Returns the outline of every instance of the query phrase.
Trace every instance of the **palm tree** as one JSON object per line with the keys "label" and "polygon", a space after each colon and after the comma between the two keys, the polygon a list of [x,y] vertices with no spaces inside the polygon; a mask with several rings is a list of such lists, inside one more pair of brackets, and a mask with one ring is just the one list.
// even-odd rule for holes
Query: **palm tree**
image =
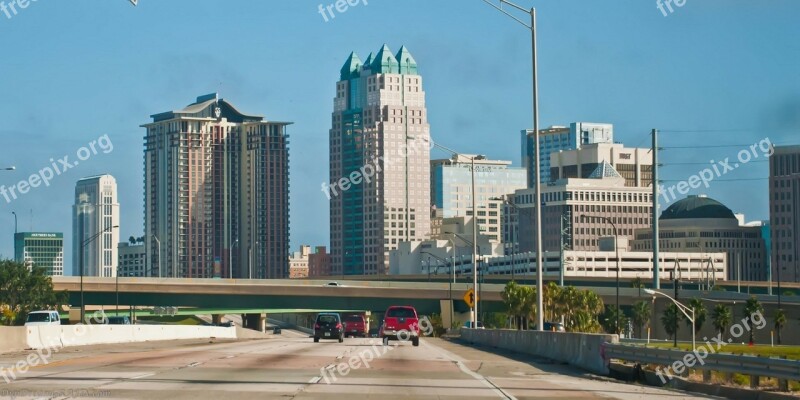
{"label": "palm tree", "polygon": [[136,238],[134,236],[130,236],[128,240],[131,245],[135,245],[136,243]]}
{"label": "palm tree", "polygon": [[642,338],[643,334],[644,326],[650,323],[651,311],[650,303],[646,301],[640,301],[633,304],[632,311],[632,316],[634,323],[639,329],[639,337]]}
{"label": "palm tree", "polygon": [[519,318],[521,308],[520,287],[515,281],[509,281],[506,285],[502,293],[502,298],[505,305],[507,315],[512,318],[517,329],[521,329],[521,326]]}
{"label": "palm tree", "polygon": [[679,329],[679,314],[680,312],[677,306],[674,303],[667,306],[662,315],[661,320],[665,330],[669,337],[672,338],[676,336]]}
{"label": "palm tree", "polygon": [[[705,321],[707,316],[707,312],[705,307],[702,301],[698,298],[693,298],[689,303],[690,308],[694,310],[694,318],[695,320],[694,325],[695,333],[698,333],[701,329]],[[687,325],[691,327],[692,323],[691,320],[686,318]]]}
{"label": "palm tree", "polygon": [[744,307],[745,317],[747,321],[749,329],[749,343],[752,344],[754,343],[754,331],[752,321],[753,323],[753,315],[758,314],[763,314],[764,308],[760,303],[755,296],[751,296],[746,302]]}
{"label": "palm tree", "polygon": [[728,328],[732,320],[732,313],[731,308],[722,304],[717,304],[714,309],[712,313],[712,323],[719,334],[721,339],[724,339],[725,335],[724,333]]}
{"label": "palm tree", "polygon": [[786,322],[786,317],[785,313],[783,309],[779,309],[775,312],[774,319],[774,327],[777,334],[777,339],[779,346],[782,341],[782,337],[781,333],[784,326]]}

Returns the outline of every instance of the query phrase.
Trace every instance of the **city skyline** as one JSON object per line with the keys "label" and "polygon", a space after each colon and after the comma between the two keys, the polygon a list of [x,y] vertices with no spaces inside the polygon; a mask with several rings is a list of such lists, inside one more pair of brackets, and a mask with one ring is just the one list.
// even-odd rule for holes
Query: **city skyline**
{"label": "city skyline", "polygon": [[[355,7],[325,23],[312,3],[236,6],[235,12],[209,3],[190,8],[167,4],[142,4],[135,9],[100,3],[96,8],[110,17],[98,27],[90,25],[84,7],[42,3],[0,24],[1,29],[21,39],[6,43],[7,50],[25,60],[24,68],[15,68],[15,78],[0,78],[9,91],[20,95],[16,103],[0,110],[3,137],[12,137],[2,163],[18,167],[16,171],[2,172],[0,184],[10,187],[105,133],[117,144],[112,155],[101,153],[54,177],[50,185],[38,187],[8,202],[1,198],[1,218],[10,228],[0,232],[0,255],[13,256],[13,210],[18,214],[20,230],[71,232],[71,190],[80,177],[108,172],[118,178],[121,210],[120,237],[142,236],[141,131],[137,124],[154,110],[169,109],[198,94],[219,91],[246,110],[259,110],[297,123],[292,128],[291,249],[302,243],[328,245],[328,229],[314,221],[328,221],[327,200],[319,191],[319,182],[327,180],[326,135],[330,120],[331,86],[343,58],[352,49],[372,49],[378,41],[411,47],[425,78],[433,139],[464,153],[486,153],[489,158],[511,160],[520,167],[519,131],[530,126],[529,63],[527,36],[477,0],[462,9],[498,35],[475,32],[468,24],[442,20],[454,3],[401,5],[378,3]],[[745,3],[726,9],[721,2],[693,3],[665,19],[652,4],[587,5],[579,2],[540,4],[542,127],[574,121],[604,121],[615,125],[615,139],[630,147],[649,147],[649,128],[664,128],[661,179],[680,182],[705,167],[685,164],[736,157],[739,150],[768,136],[774,144],[787,144],[797,132],[800,83],[790,72],[795,64],[743,62],[735,54],[748,53],[755,59],[783,59],[798,46],[790,40],[800,29],[790,21],[800,7],[792,2],[777,2],[768,11]],[[231,41],[225,34],[174,52],[163,46],[184,22],[167,19],[180,9],[189,16],[215,12],[223,22],[244,11],[273,20],[276,27],[255,29],[261,21],[246,18],[236,29],[255,32],[230,45],[235,52],[256,45],[286,61],[265,69],[245,66],[215,55],[222,44]],[[768,220],[767,162],[755,162],[691,194],[708,194],[753,220]],[[379,39],[363,39],[349,33],[377,25],[379,15],[420,16],[415,33],[386,33]],[[589,21],[602,17],[610,25],[624,25],[599,32],[578,25],[564,32],[565,21]],[[750,30],[726,31],[754,12],[764,16]],[[593,56],[592,63],[563,64],[571,48]],[[153,31],[128,35],[144,15],[151,19]],[[69,55],[58,49],[77,35],[93,39],[77,41],[79,50]],[[68,25],[60,37],[46,36],[34,27]],[[155,60],[138,59],[136,48],[156,47]],[[286,14],[310,32],[296,32],[278,18]],[[284,36],[263,39],[273,29],[286,29],[285,37],[298,37],[281,44]],[[327,40],[296,51],[301,42],[316,35]],[[616,38],[628,29],[643,30],[641,37]],[[677,148],[712,144],[732,146],[727,148],[697,149]],[[72,238],[65,237],[65,258],[71,261]],[[709,55],[725,52],[716,62],[709,62]],[[87,120],[86,110],[104,108]],[[705,24],[690,24],[700,17],[709,17]],[[318,54],[317,62],[303,62],[311,54]],[[103,50],[120,57],[97,57]],[[89,30],[100,28],[103,35],[86,34]],[[680,60],[660,66],[659,59]],[[736,196],[745,189],[755,197]],[[770,81],[759,78],[769,76],[786,77]],[[705,41],[686,40],[704,34]],[[569,92],[584,91],[578,100]],[[432,158],[448,156],[437,151]],[[62,68],[49,68],[56,61]],[[20,60],[9,60],[11,68]]]}

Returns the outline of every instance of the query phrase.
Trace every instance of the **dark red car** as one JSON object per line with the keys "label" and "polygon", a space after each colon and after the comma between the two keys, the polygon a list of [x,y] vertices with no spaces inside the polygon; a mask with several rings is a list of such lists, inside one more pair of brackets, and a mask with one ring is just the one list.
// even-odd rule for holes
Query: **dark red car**
{"label": "dark red car", "polygon": [[349,314],[344,316],[345,330],[345,336],[362,337],[366,337],[366,321],[363,315],[357,314]]}
{"label": "dark red car", "polygon": [[419,320],[415,309],[410,306],[391,306],[386,311],[382,325],[378,334],[382,338],[384,345],[388,345],[389,340],[411,340],[413,346],[419,346],[419,339],[420,335]]}

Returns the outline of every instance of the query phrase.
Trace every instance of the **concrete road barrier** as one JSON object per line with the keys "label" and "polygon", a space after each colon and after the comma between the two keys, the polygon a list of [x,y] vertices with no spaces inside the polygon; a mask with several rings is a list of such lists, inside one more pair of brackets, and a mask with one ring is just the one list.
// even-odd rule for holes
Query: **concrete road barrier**
{"label": "concrete road barrier", "polygon": [[473,329],[461,328],[461,338],[466,342],[508,350],[525,354],[544,357],[557,361],[564,362],[597,374],[609,375],[609,364],[603,353],[603,343],[618,343],[618,336],[607,334],[590,334],[576,333],[486,329]]}
{"label": "concrete road barrier", "polygon": [[237,339],[236,327],[191,326],[171,325],[63,325],[58,326],[0,327],[0,352],[16,351],[26,349],[39,349],[102,344],[110,344],[170,340],[214,338]]}

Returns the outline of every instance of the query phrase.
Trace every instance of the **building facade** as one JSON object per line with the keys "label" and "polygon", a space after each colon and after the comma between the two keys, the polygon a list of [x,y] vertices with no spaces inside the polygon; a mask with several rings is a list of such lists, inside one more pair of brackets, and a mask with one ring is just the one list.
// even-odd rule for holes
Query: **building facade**
{"label": "building facade", "polygon": [[578,149],[560,151],[551,153],[550,181],[555,181],[565,178],[589,178],[601,163],[608,162],[626,181],[626,186],[633,187],[649,187],[652,183],[652,152],[645,148],[626,148],[621,144],[597,143],[582,146]]}
{"label": "building facade", "polygon": [[430,135],[425,104],[425,94],[415,60],[404,46],[394,55],[385,44],[373,57],[371,53],[363,63],[355,53],[351,53],[340,71],[340,79],[337,83],[332,116],[332,126],[329,132],[330,158],[330,182],[322,188],[330,200],[330,233],[332,273],[338,275],[387,274],[390,252],[402,241],[423,241],[430,232]]}
{"label": "building facade", "polygon": [[153,122],[142,125],[146,130],[144,158],[145,170],[145,242],[149,274],[158,277],[210,278],[215,277],[251,279],[288,278],[289,230],[289,164],[287,122],[266,121],[262,116],[244,114],[214,93],[199,98],[186,108],[152,115]]}
{"label": "building facade", "polygon": [[301,245],[299,251],[293,252],[289,259],[289,279],[306,278],[309,276],[309,256],[311,251],[311,247],[307,245]]}
{"label": "building facade", "polygon": [[118,244],[118,276],[123,277],[148,277],[146,258],[145,246],[143,243],[135,244],[131,244],[127,242],[122,242]]}
{"label": "building facade", "polygon": [[792,282],[800,282],[800,145],[792,146],[775,146],[774,151],[769,160],[769,190],[771,255],[772,277],[777,280]]}
{"label": "building facade", "polygon": [[[652,212],[652,188],[627,186],[626,181],[609,163],[605,162],[596,167],[587,179],[577,178],[569,178],[550,183],[542,187],[542,242],[543,250],[557,252],[562,250],[591,251],[597,248],[601,236],[614,236],[612,225],[596,218],[583,219],[582,217],[608,217],[616,226],[618,236],[627,238],[629,242],[633,241],[635,229],[650,227]],[[523,252],[534,251],[536,234],[535,188],[516,191],[515,202],[519,211],[518,219],[519,231],[519,250]]]}
{"label": "building facade", "polygon": [[119,229],[114,227],[119,227],[120,217],[116,179],[108,174],[83,178],[78,181],[75,188],[75,199],[73,207],[73,250],[72,254],[73,264],[73,275],[79,275],[81,266],[81,252],[82,250],[83,276],[110,277],[116,276],[118,263],[117,245],[119,241]]}
{"label": "building facade", "polygon": [[[672,204],[659,216],[659,249],[665,251],[705,254],[713,252],[726,252],[726,262],[727,280],[764,281],[769,277],[765,262],[766,258],[766,251],[760,225],[745,226],[729,208],[715,200],[704,196],[690,196]],[[648,228],[636,230],[633,249],[637,251],[652,251],[652,230]],[[669,265],[663,267],[669,270]]]}
{"label": "building facade", "polygon": [[19,232],[14,234],[15,261],[25,264],[29,269],[33,267],[46,269],[46,275],[55,276],[64,276],[64,246],[63,233],[57,232]]}
{"label": "building facade", "polygon": [[309,254],[308,269],[308,277],[325,277],[331,275],[331,258],[325,246],[317,246],[314,253]]}
{"label": "building facade", "polygon": [[[513,193],[517,190],[526,188],[526,169],[510,167],[511,161],[481,160],[475,160],[475,186],[477,219],[479,231],[497,241],[501,241],[503,233],[502,209],[505,196]],[[472,163],[463,159],[455,159],[431,160],[431,204],[441,211],[444,218],[450,218],[462,216],[472,216]]]}
{"label": "building facade", "polygon": [[551,181],[551,153],[561,151],[577,149],[586,144],[601,143],[613,143],[613,125],[604,123],[574,122],[569,127],[563,126],[553,126],[549,128],[539,130],[540,144],[540,156],[535,155],[535,137],[532,129],[521,131],[521,141],[523,167],[527,170],[527,188],[535,188],[535,163],[539,161],[541,182],[546,183]]}

